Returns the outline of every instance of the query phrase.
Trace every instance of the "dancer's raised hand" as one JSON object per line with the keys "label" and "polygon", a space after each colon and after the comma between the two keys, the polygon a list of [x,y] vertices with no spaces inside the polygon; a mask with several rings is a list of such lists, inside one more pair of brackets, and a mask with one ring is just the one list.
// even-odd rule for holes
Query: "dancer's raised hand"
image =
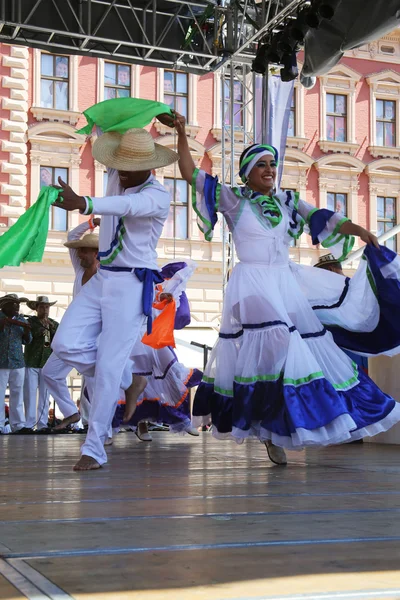
{"label": "dancer's raised hand", "polygon": [[83,196],[80,196],[75,193],[70,186],[63,181],[59,176],[58,181],[61,186],[52,186],[57,189],[62,190],[59,195],[59,199],[54,203],[54,206],[61,208],[67,211],[78,210],[83,212],[86,208],[86,202]]}

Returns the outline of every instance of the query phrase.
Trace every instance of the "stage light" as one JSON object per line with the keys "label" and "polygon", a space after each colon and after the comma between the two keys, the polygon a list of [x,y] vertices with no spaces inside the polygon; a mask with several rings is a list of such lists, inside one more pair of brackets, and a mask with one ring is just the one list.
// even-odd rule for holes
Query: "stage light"
{"label": "stage light", "polygon": [[265,44],[259,46],[257,50],[256,55],[252,63],[252,71],[264,75],[268,66],[268,60],[267,55],[269,48],[269,46]]}
{"label": "stage light", "polygon": [[317,9],[320,16],[325,19],[330,20],[333,18],[336,8],[340,4],[342,0],[320,0],[317,5]]}
{"label": "stage light", "polygon": [[296,53],[294,52],[291,54],[286,54],[282,59],[283,67],[280,71],[281,82],[289,82],[297,78],[299,73],[297,65],[297,60]]}
{"label": "stage light", "polygon": [[277,49],[281,55],[287,54],[291,54],[295,49],[297,45],[297,40],[292,37],[289,29],[284,30],[277,43]]}

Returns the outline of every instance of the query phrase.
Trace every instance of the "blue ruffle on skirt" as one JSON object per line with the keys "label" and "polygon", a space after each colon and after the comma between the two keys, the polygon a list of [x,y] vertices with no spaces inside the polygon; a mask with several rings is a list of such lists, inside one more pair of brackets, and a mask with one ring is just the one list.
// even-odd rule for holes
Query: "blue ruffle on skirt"
{"label": "blue ruffle on skirt", "polygon": [[[190,399],[189,393],[179,407],[175,407],[163,404],[156,400],[143,400],[138,406],[132,418],[126,426],[136,427],[142,421],[146,421],[156,423],[162,423],[166,425],[177,425],[181,423],[186,423],[191,420],[190,409]],[[112,428],[118,428],[122,423],[125,405],[117,405],[117,408],[112,423]]]}
{"label": "blue ruffle on skirt", "polygon": [[335,343],[342,348],[372,356],[387,352],[400,346],[400,281],[397,277],[385,278],[382,273],[381,269],[389,266],[398,257],[396,253],[381,245],[380,250],[369,244],[364,251],[364,256],[368,263],[370,274],[373,279],[372,283],[375,287],[380,310],[380,317],[377,328],[372,332],[366,333],[351,332],[339,327],[331,326],[325,327],[332,333]]}
{"label": "blue ruffle on skirt", "polygon": [[[395,407],[396,403],[391,397],[383,393],[368,376],[359,370],[358,375],[359,383],[349,390],[344,391],[336,390],[329,381],[323,378],[314,380],[299,386],[283,385],[282,380],[249,384],[234,383],[234,397],[219,394],[215,392],[213,384],[202,382],[197,391],[194,402],[193,417],[211,415],[213,424],[219,433],[229,433],[234,429],[240,430],[244,435],[252,429],[268,431],[282,437],[289,437],[301,428],[310,431],[325,427],[342,415],[349,415],[355,423],[354,431],[373,425],[386,418]],[[343,441],[348,433],[343,431]]]}

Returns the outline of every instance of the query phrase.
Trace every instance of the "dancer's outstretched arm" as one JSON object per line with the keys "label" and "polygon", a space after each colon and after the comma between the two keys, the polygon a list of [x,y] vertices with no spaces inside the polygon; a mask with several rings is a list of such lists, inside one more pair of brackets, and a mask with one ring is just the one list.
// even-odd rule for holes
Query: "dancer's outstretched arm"
{"label": "dancer's outstretched arm", "polygon": [[178,137],[178,148],[179,160],[178,164],[183,179],[187,181],[190,185],[192,184],[193,174],[196,167],[190,152],[185,127],[187,119],[178,113],[175,113],[174,125],[176,129]]}
{"label": "dancer's outstretched arm", "polygon": [[352,221],[345,221],[341,226],[339,232],[345,235],[352,235],[360,237],[361,240],[367,244],[371,244],[378,248],[379,248],[379,243],[377,237],[373,234],[364,228],[351,222]]}

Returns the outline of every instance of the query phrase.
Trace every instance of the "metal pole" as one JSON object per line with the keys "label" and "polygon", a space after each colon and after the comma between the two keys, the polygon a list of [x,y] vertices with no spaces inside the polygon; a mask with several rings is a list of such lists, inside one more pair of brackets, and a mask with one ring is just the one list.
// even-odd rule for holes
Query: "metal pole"
{"label": "metal pole", "polygon": [[269,65],[267,65],[266,71],[262,78],[262,96],[261,119],[261,143],[263,144],[268,143],[269,115],[268,93],[269,73]]}
{"label": "metal pole", "polygon": [[[231,61],[230,66],[230,126],[231,130],[230,151],[231,162],[230,165],[230,185],[235,186],[235,122],[234,124],[235,116],[235,104],[234,100],[235,86],[235,66],[234,61]],[[232,235],[229,231],[228,238],[229,249],[228,256],[228,264],[227,281],[229,277],[229,267],[233,268],[235,263],[234,254],[234,247]]]}
{"label": "metal pole", "polygon": [[[221,103],[220,107],[221,121],[221,129],[222,133],[221,142],[221,183],[225,183],[225,68],[223,68],[221,74]],[[222,292],[224,298],[225,292],[226,270],[226,224],[223,216],[221,223],[222,233]]]}

